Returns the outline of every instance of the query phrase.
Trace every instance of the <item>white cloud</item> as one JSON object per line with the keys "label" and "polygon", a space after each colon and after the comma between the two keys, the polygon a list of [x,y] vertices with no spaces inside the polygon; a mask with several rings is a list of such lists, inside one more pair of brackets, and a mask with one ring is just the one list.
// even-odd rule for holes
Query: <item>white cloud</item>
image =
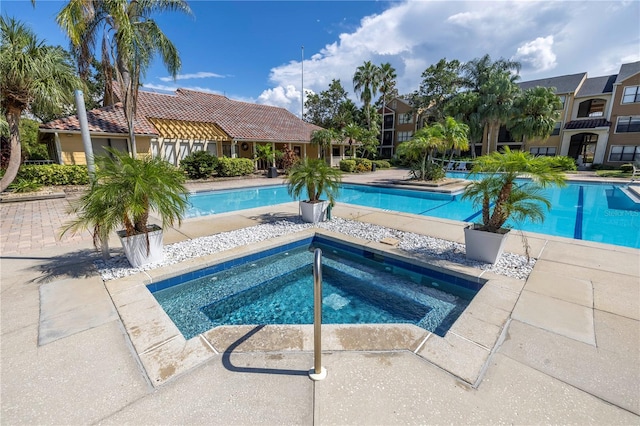
{"label": "white cloud", "polygon": [[[198,73],[182,74],[178,74],[174,80],[200,79],[205,78],[224,78],[224,76],[222,75],[210,72],[196,72]],[[173,81],[174,78],[170,76],[166,77],[160,77],[159,80],[166,82]]]}
{"label": "white cloud", "polygon": [[533,68],[534,71],[539,72],[553,69],[557,65],[556,60],[556,56],[553,51],[553,46],[554,40],[553,36],[548,36],[543,38],[539,37],[532,41],[526,43],[519,47],[512,59],[522,63],[525,69],[529,67]]}
{"label": "white cloud", "polygon": [[[617,72],[620,64],[639,56],[640,46],[637,31],[637,17],[640,13],[640,2],[575,2],[505,1],[493,2],[461,1],[449,2],[409,1],[396,3],[382,13],[362,18],[359,28],[352,32],[340,34],[338,40],[311,54],[304,62],[304,88],[317,93],[327,89],[332,79],[339,79],[351,98],[359,104],[353,92],[352,79],[355,69],[367,60],[377,64],[390,62],[397,72],[397,88],[401,94],[411,93],[419,87],[422,72],[430,65],[441,59],[467,61],[488,54],[493,58],[513,58],[523,62],[522,81],[587,71],[590,77]],[[271,68],[270,81],[273,87],[260,94],[258,102],[285,107],[295,114],[300,114],[301,65],[298,60]]]}

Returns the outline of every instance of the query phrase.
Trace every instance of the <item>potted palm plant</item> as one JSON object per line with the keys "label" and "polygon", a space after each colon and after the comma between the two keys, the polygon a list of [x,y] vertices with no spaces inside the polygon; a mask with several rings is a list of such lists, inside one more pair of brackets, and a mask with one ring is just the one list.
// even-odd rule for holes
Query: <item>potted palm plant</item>
{"label": "potted palm plant", "polygon": [[[471,200],[475,208],[482,207],[482,224],[472,224],[465,229],[466,256],[470,259],[495,263],[502,253],[507,234],[511,230],[504,225],[510,218],[516,222],[528,219],[534,222],[542,222],[544,218],[544,207],[550,210],[551,204],[541,191],[549,185],[565,186],[565,175],[549,161],[550,157],[535,157],[527,152],[512,151],[506,146],[503,152],[495,152],[477,159],[469,176],[482,176],[477,180],[472,180],[465,189],[461,198]],[[518,177],[529,178],[530,182],[521,183],[515,182]]]}
{"label": "potted palm plant", "polygon": [[108,258],[108,241],[110,233],[122,227],[117,233],[121,240],[127,258],[132,266],[136,267],[149,263],[158,262],[163,259],[162,238],[162,228],[157,225],[148,223],[150,211],[155,211],[162,221],[162,227],[170,226],[176,221],[180,222],[188,205],[187,198],[188,191],[184,186],[184,174],[169,163],[160,159],[147,157],[138,159],[131,158],[128,153],[108,149],[109,155],[95,157],[96,173],[90,188],[84,195],[71,205],[70,212],[77,214],[76,219],[65,225],[63,232],[87,229],[92,231],[95,248],[100,244],[104,258]]}
{"label": "potted palm plant", "polygon": [[[334,203],[334,198],[339,192],[342,173],[337,169],[332,168],[324,160],[305,158],[294,165],[291,169],[286,179],[288,184],[287,188],[290,195],[295,198],[299,198],[305,194],[309,199],[300,201],[300,210],[303,221],[308,222],[315,223],[326,220],[327,208]],[[326,200],[319,199],[324,193]]]}

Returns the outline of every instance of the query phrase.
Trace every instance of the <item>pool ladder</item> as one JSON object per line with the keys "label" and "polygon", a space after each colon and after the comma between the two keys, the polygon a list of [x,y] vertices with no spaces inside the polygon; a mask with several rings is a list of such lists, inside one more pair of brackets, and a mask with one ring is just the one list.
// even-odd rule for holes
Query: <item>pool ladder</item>
{"label": "pool ladder", "polygon": [[322,249],[316,248],[314,252],[313,272],[314,284],[314,368],[309,371],[309,377],[315,381],[323,380],[327,374],[326,369],[322,367],[321,360],[321,333],[322,311]]}

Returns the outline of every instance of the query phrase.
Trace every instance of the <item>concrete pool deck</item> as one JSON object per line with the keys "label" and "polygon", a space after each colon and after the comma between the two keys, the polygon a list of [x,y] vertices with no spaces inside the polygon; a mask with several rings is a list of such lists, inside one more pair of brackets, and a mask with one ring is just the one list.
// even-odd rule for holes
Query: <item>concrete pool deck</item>
{"label": "concrete pool deck", "polygon": [[[290,349],[278,344],[292,337],[280,329],[216,330],[219,346],[213,354],[158,385],[148,376],[143,357],[159,347],[153,343],[140,354],[123,320],[122,300],[112,296],[91,263],[97,258],[88,235],[57,237],[60,224],[65,221],[65,198],[0,205],[2,222],[0,271],[1,305],[1,417],[4,424],[275,424],[408,424],[423,423],[487,424],[504,423],[529,424],[640,424],[640,250],[527,233],[532,252],[539,260],[508,311],[502,298],[487,293],[485,312],[471,311],[468,321],[477,320],[483,331],[497,326],[485,320],[506,313],[501,339],[491,352],[465,332],[467,323],[449,331],[450,339],[436,342],[446,348],[455,348],[455,340],[469,350],[457,350],[440,359],[424,358],[410,349],[334,347],[322,355],[328,378],[313,383],[306,374],[313,364],[313,353],[304,345]],[[463,223],[338,204],[334,215],[461,242]],[[210,235],[297,213],[293,204],[187,220],[165,235],[165,244]],[[477,351],[486,356],[475,387],[446,367],[466,367]],[[398,178],[397,171],[380,171],[344,180],[380,183]],[[194,189],[276,183],[271,179],[193,185]],[[522,251],[518,237],[509,241],[507,251]],[[120,250],[115,240],[111,251]],[[144,312],[131,306],[133,314]]]}

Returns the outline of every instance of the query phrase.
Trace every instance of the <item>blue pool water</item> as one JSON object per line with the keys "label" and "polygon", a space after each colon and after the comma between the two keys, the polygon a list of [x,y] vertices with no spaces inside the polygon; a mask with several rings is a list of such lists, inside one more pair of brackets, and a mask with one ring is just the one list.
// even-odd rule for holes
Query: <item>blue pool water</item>
{"label": "blue pool water", "polygon": [[179,329],[186,339],[220,325],[313,324],[313,279],[312,274],[313,248],[321,248],[323,252],[323,324],[410,323],[441,335],[446,332],[481,287],[481,283],[445,274],[399,260],[379,256],[355,246],[315,237],[290,244],[168,280],[149,285],[149,289]]}
{"label": "blue pool water", "polygon": [[[561,188],[554,187],[543,190],[553,204],[551,210],[547,212],[545,221],[541,224],[527,222],[506,224],[516,229],[563,237],[606,243],[629,247],[640,248],[640,204],[635,204],[619,190],[623,185],[575,182]],[[478,209],[474,209],[471,202],[461,200],[459,195],[443,194],[412,190],[348,184],[343,184],[337,201],[350,204],[469,222],[479,221],[480,212]],[[191,207],[186,216],[192,217],[278,204],[292,201],[284,185],[237,190],[219,191],[195,194],[190,197]],[[523,179],[519,184],[528,184]]]}

